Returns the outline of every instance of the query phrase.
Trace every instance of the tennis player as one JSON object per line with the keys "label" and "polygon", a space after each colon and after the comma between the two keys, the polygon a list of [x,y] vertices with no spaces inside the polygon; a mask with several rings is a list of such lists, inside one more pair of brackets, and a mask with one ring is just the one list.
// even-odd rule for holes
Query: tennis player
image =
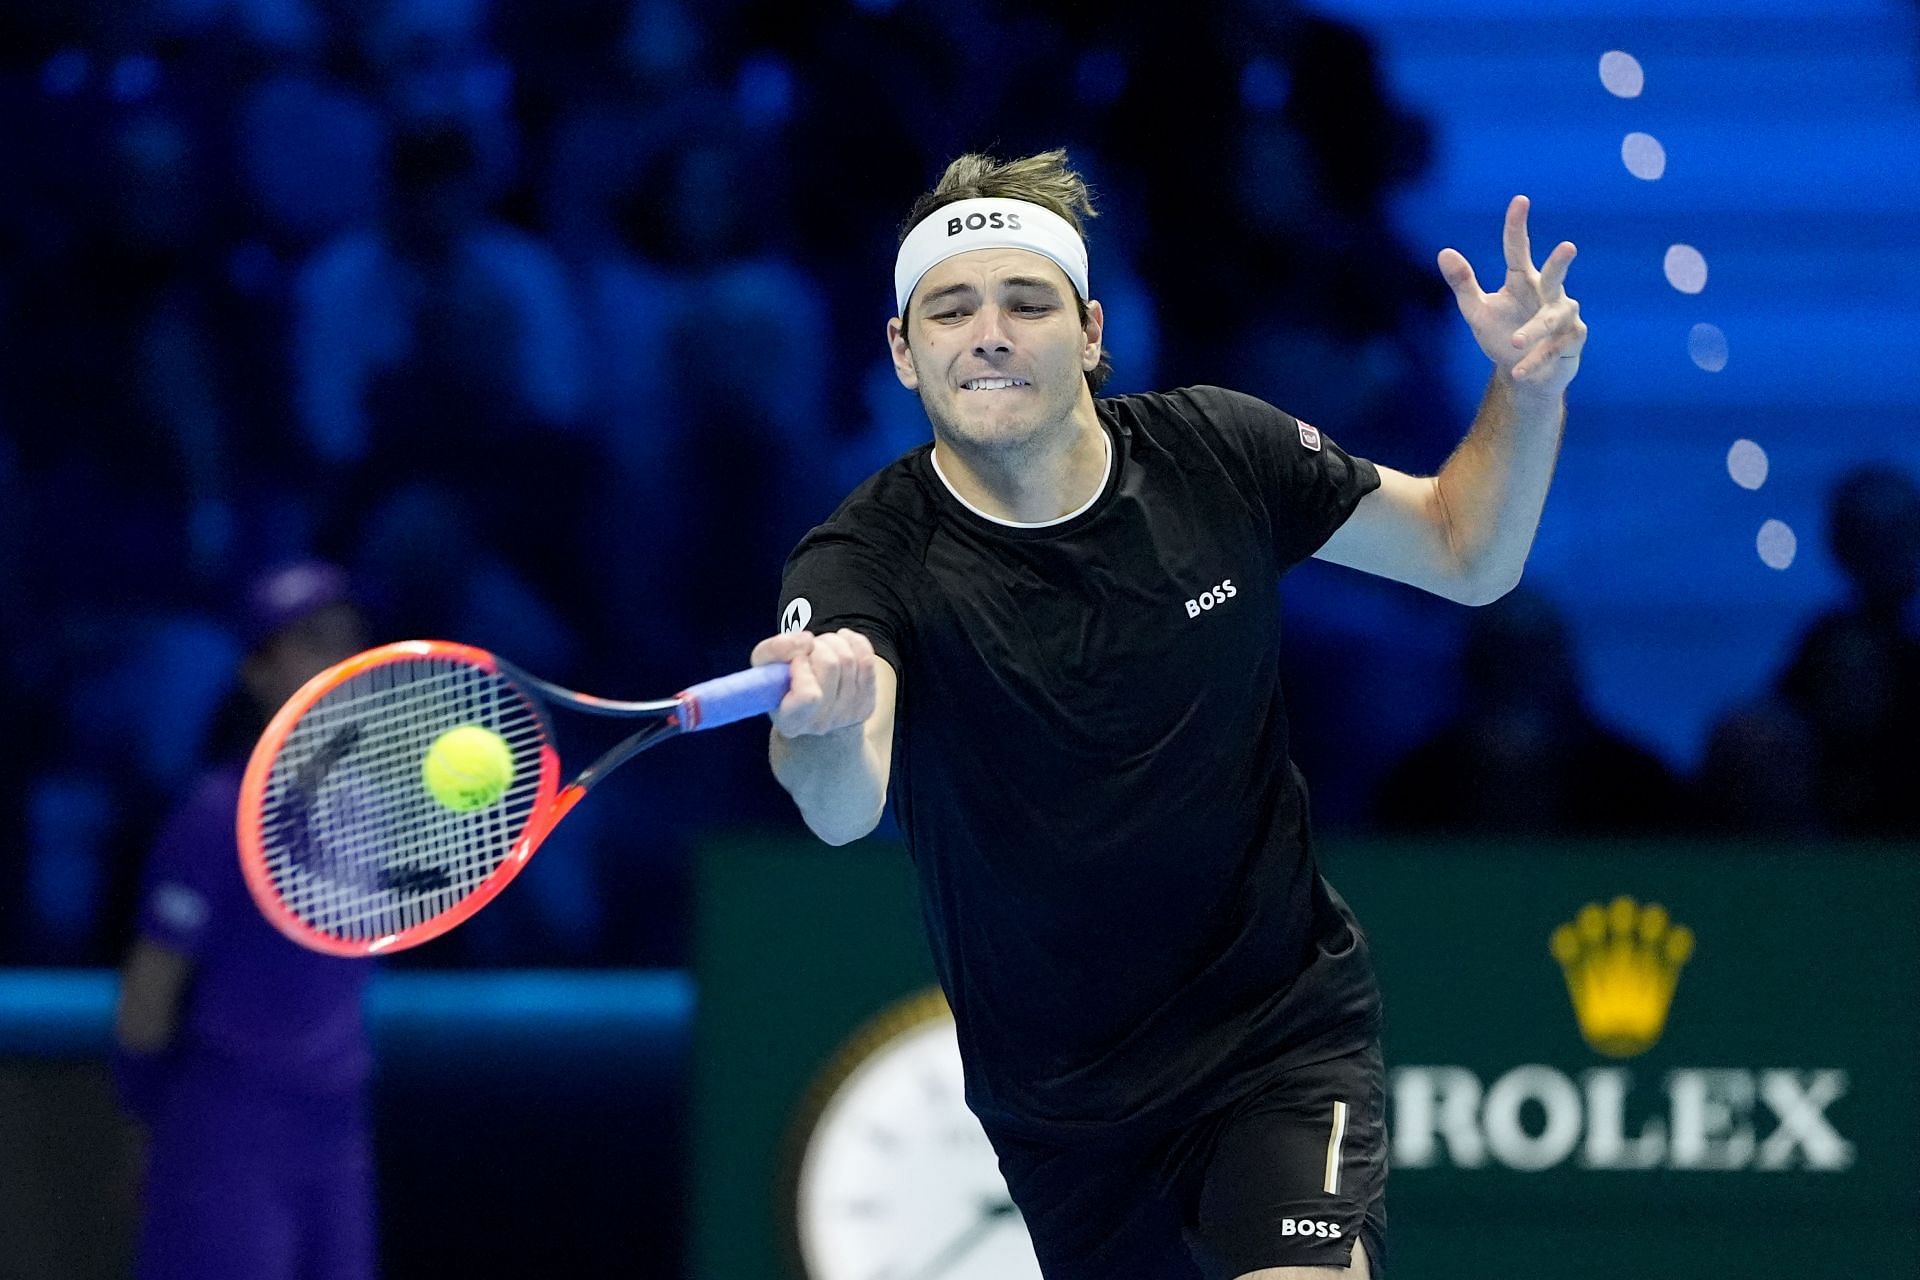
{"label": "tennis player", "polygon": [[914,862],[938,976],[955,1012],[970,1106],[986,1128],[1048,1280],[1271,1280],[1384,1273],[1384,1094],[1379,997],[1363,932],[1318,871],[1277,673],[1280,576],[1311,555],[1479,606],[1518,581],[1543,508],[1586,327],[1562,286],[1575,247],[1563,242],[1535,269],[1521,196],[1506,211],[1504,284],[1490,295],[1452,248],[1438,262],[1494,374],[1469,433],[1437,477],[1414,477],[1349,454],[1317,428],[1250,396],[1215,387],[1097,399],[1108,369],[1083,232],[1091,199],[1061,150],[1010,162],[965,155],[914,206],[898,251],[888,340],[899,382],[920,396],[934,439],[868,478],[789,558],[777,635],[755,646],[754,662],[791,661],[793,688],[773,717],[771,766],[816,835],[838,845],[873,829],[890,794]]}
{"label": "tennis player", "polygon": [[[113,1065],[123,1105],[146,1131],[147,1153],[136,1275],[145,1280],[368,1280],[376,1271],[374,1193],[367,1091],[372,1059],[361,1006],[370,966],[303,950],[277,933],[250,900],[238,860],[234,822],[244,758],[214,767],[166,824],[144,871],[136,939],[121,977]],[[253,583],[238,618],[249,651],[242,674],[253,717],[248,740],[310,676],[365,647],[364,624],[339,568],[310,560],[271,570]]]}

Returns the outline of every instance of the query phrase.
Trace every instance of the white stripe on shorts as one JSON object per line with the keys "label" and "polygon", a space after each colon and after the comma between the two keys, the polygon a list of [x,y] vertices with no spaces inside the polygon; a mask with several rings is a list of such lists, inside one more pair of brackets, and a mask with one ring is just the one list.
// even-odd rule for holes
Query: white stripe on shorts
{"label": "white stripe on shorts", "polygon": [[1333,1106],[1333,1118],[1327,1151],[1323,1189],[1328,1195],[1337,1194],[1339,1190],[1341,1150],[1347,1121],[1347,1104],[1343,1101],[1334,1101]]}

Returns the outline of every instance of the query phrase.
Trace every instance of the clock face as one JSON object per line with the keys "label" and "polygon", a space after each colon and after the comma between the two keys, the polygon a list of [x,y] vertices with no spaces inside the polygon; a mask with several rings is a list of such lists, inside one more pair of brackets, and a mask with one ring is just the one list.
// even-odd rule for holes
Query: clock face
{"label": "clock face", "polygon": [[826,1100],[800,1159],[795,1207],[801,1260],[809,1280],[1042,1280],[1024,1224],[1012,1203],[986,1135],[964,1103],[962,1069],[954,1022],[941,1002],[939,1012],[883,1040],[850,1071]]}

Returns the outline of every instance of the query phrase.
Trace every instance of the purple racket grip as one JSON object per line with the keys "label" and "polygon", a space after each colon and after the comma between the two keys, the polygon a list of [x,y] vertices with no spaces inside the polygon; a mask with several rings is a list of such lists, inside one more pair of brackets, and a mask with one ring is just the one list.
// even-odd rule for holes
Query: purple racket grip
{"label": "purple racket grip", "polygon": [[680,694],[682,730],[690,732],[716,727],[770,712],[778,706],[789,688],[790,671],[787,663],[771,663],[694,685]]}

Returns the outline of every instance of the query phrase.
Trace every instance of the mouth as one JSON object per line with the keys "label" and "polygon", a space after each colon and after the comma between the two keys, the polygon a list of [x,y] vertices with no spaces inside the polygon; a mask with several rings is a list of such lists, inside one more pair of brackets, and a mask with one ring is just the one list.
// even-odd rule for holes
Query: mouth
{"label": "mouth", "polygon": [[999,391],[1031,387],[1027,380],[1013,377],[987,377],[968,380],[961,384],[961,390],[975,392]]}

